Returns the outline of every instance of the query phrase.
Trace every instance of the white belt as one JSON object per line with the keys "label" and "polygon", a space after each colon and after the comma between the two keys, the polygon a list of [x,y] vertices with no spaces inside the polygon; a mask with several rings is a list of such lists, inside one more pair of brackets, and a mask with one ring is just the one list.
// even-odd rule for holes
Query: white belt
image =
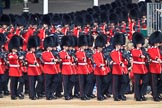
{"label": "white belt", "polygon": [[150,62],[156,63],[160,63],[158,61],[153,60]]}
{"label": "white belt", "polygon": [[78,65],[87,65],[87,63],[78,63]]}
{"label": "white belt", "polygon": [[134,64],[145,64],[145,62],[143,62],[133,61]]}
{"label": "white belt", "polygon": [[20,67],[20,65],[18,65],[10,64],[10,67]]}
{"label": "white belt", "polygon": [[61,64],[66,65],[70,65],[72,63],[70,62],[64,62]]}
{"label": "white belt", "polygon": [[32,64],[28,65],[30,67],[38,67],[35,65],[30,65]]}
{"label": "white belt", "polygon": [[44,64],[49,64],[52,65],[57,63],[54,62],[44,62]]}

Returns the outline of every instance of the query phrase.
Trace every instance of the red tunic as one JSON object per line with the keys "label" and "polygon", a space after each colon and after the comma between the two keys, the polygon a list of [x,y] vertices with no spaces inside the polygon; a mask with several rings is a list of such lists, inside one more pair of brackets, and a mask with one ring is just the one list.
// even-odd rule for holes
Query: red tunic
{"label": "red tunic", "polygon": [[[37,60],[35,54],[31,52],[28,52],[26,55],[26,59],[28,63],[28,75],[32,76],[36,76],[41,75],[40,65],[39,65]],[[37,66],[36,64],[37,62]]]}
{"label": "red tunic", "polygon": [[153,47],[152,47],[148,49],[148,52],[150,56],[151,61],[149,67],[150,72],[156,74],[160,74],[162,70],[161,69],[161,63],[157,62],[157,59],[160,59],[160,52],[159,48]]}
{"label": "red tunic", "polygon": [[65,50],[61,50],[63,51],[60,51],[59,55],[62,60],[62,74],[65,75],[72,75],[73,74],[72,65],[71,57],[69,55]]}
{"label": "red tunic", "polygon": [[89,73],[87,61],[86,55],[84,51],[83,50],[79,50],[76,52],[76,56],[78,60],[78,69],[77,67],[78,71],[77,73],[80,74],[88,74]]}
{"label": "red tunic", "polygon": [[0,74],[4,74],[4,70],[3,61],[4,60],[0,59]]}
{"label": "red tunic", "polygon": [[[105,61],[103,57],[103,54],[101,52],[97,51],[96,51],[93,56],[95,64],[96,64],[96,66],[94,70],[94,74],[97,75],[106,75],[110,72],[110,68],[105,65]],[[102,65],[105,69],[106,70],[102,70],[101,67]]]}
{"label": "red tunic", "polygon": [[89,33],[90,29],[90,27],[85,27],[84,29],[84,33],[87,34]]}
{"label": "red tunic", "polygon": [[63,27],[65,28],[61,28],[63,29],[61,30],[64,35],[65,36],[66,36],[68,31],[69,31],[69,27]]}
{"label": "red tunic", "polygon": [[77,28],[76,26],[73,30],[73,35],[77,37],[79,37],[79,33],[83,30]]}
{"label": "red tunic", "polygon": [[132,49],[131,52],[133,60],[133,63],[132,72],[136,74],[144,74],[148,73],[148,71],[145,63],[146,61],[146,59],[144,58],[139,57],[142,55],[143,55],[142,52],[142,50],[138,49]]}
{"label": "red tunic", "polygon": [[56,61],[55,63],[54,61],[55,58],[52,53],[48,51],[44,51],[42,54],[42,58],[44,62],[44,64],[43,69],[45,74],[57,74],[58,72],[56,65]]}
{"label": "red tunic", "polygon": [[112,73],[113,74],[118,75],[122,75],[123,74],[125,69],[123,68],[126,68],[121,65],[123,63],[124,64],[123,60],[124,60],[122,56],[122,53],[118,50],[113,50],[110,54],[111,57],[113,62]]}
{"label": "red tunic", "polygon": [[22,76],[22,72],[20,68],[20,62],[19,62],[17,54],[10,53],[8,56],[9,66],[9,76],[16,77],[18,77]]}

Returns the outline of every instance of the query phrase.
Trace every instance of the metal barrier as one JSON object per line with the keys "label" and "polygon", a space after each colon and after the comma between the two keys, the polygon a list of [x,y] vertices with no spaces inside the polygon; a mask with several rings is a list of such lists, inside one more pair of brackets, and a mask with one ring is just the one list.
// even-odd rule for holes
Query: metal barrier
{"label": "metal barrier", "polygon": [[147,3],[147,33],[149,37],[151,33],[157,30],[162,31],[162,4],[160,3]]}

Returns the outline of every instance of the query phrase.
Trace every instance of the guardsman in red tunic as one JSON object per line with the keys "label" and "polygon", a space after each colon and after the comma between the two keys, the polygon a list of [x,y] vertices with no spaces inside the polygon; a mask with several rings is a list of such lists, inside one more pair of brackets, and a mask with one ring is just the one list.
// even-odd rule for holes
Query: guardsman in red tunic
{"label": "guardsman in red tunic", "polygon": [[73,30],[73,35],[77,37],[77,38],[82,34],[80,34],[82,31],[83,22],[83,18],[82,17],[78,15],[78,16],[75,17],[75,26]]}
{"label": "guardsman in red tunic", "polygon": [[99,37],[98,35],[95,41],[95,44],[96,50],[93,56],[95,64],[96,64],[96,66],[94,70],[94,73],[96,77],[97,94],[97,100],[101,101],[105,99],[107,98],[104,95],[105,90],[107,87],[108,83],[107,83],[109,79],[108,74],[110,73],[110,69],[106,64],[103,53],[102,52],[104,45],[105,47],[105,42],[104,38],[105,39],[104,37],[99,35]]}
{"label": "guardsman in red tunic", "polygon": [[63,22],[64,26],[61,31],[63,32],[61,33],[65,36],[67,36],[67,34],[70,30],[69,26],[71,23],[71,18],[68,14],[64,14],[63,17]]}
{"label": "guardsman in red tunic", "polygon": [[[42,87],[41,82],[42,84],[41,73],[42,75],[40,68],[40,63],[39,65],[37,58],[36,60],[35,50],[36,52],[37,43],[36,39],[32,37],[29,38],[28,43],[28,50],[29,50],[26,55],[26,59],[28,64],[28,70],[29,86],[29,98],[32,100],[36,100],[38,95],[38,98],[41,93],[41,85]],[[36,81],[38,81],[38,83],[36,86]]]}
{"label": "guardsman in red tunic", "polygon": [[4,53],[2,51],[2,46],[3,46],[5,42],[4,39],[5,39],[4,35],[0,33],[0,49],[1,47],[0,54],[0,86],[1,84],[0,89],[0,98],[3,98],[2,92],[4,83],[4,76],[5,72],[3,71],[5,71],[4,66],[4,60],[3,56],[4,58]]}
{"label": "guardsman in red tunic", "polygon": [[68,36],[63,36],[61,41],[62,45],[62,49],[63,47],[62,51],[60,51],[59,55],[62,61],[62,69],[61,67],[63,80],[64,94],[65,100],[69,100],[73,98],[70,96],[72,94],[69,94],[73,92],[69,90],[71,89],[70,88],[73,83],[71,80],[72,74],[73,76],[72,63],[72,57],[67,53],[69,52],[67,52],[69,48],[68,46],[70,46],[70,42],[68,38]]}
{"label": "guardsman in red tunic", "polygon": [[9,49],[10,53],[8,54],[9,68],[9,75],[11,80],[10,84],[11,94],[11,98],[12,100],[16,100],[17,98],[17,96],[21,99],[25,98],[20,94],[20,91],[18,85],[19,79],[22,75],[22,72],[20,66],[20,59],[23,59],[22,55],[21,57],[18,57],[17,53],[19,49],[20,45],[20,39],[19,41],[18,36],[13,36],[10,41],[9,44]]}
{"label": "guardsman in red tunic", "polygon": [[56,63],[56,67],[58,78],[57,76],[58,80],[57,83],[58,85],[55,96],[58,98],[60,98],[64,95],[62,95],[63,90],[62,83],[62,77],[60,65],[61,61],[59,54],[59,50],[57,48],[59,42],[58,41],[58,37],[55,35],[50,35],[53,39],[54,41],[52,51],[53,56],[58,60]]}
{"label": "guardsman in red tunic", "polygon": [[130,91],[129,87],[130,85],[130,81],[129,76],[128,69],[131,65],[132,60],[131,55],[128,50],[127,48],[126,50],[125,43],[126,45],[126,40],[125,35],[121,35],[123,36],[123,41],[120,51],[122,53],[123,61],[122,61],[124,65],[123,70],[122,80],[121,85],[121,89],[120,93],[119,98],[120,99],[125,101],[126,100],[126,96],[124,94],[129,92]]}
{"label": "guardsman in red tunic", "polygon": [[43,67],[44,71],[45,85],[46,99],[48,100],[57,99],[57,97],[53,96],[52,97],[52,93],[55,93],[57,88],[58,82],[57,77],[58,71],[56,66],[56,62],[59,60],[55,57],[54,56],[51,51],[52,51],[52,49],[54,41],[52,37],[50,35],[48,38],[47,36],[44,40],[44,45],[43,43],[45,51],[42,54],[42,58],[44,62],[44,66]]}
{"label": "guardsman in red tunic", "polygon": [[79,42],[78,44],[79,48],[77,52],[76,51],[76,55],[78,62],[77,72],[79,76],[79,80],[80,92],[80,96],[81,100],[87,100],[91,99],[87,96],[86,91],[87,91],[89,87],[87,83],[87,77],[89,73],[88,65],[87,63],[87,59],[86,55],[85,50],[87,46],[87,36],[83,35],[82,35],[78,37],[80,38],[79,39],[78,43]]}
{"label": "guardsman in red tunic", "polygon": [[[2,87],[4,80],[3,81],[4,74],[3,61],[2,59],[4,58],[0,58],[0,86],[1,84],[0,89],[0,98],[3,98],[2,92],[3,86]],[[0,54],[0,56],[1,56],[1,55]]]}
{"label": "guardsman in red tunic", "polygon": [[94,69],[94,65],[95,65],[93,56],[94,52],[93,49],[94,51],[93,43],[94,45],[94,37],[89,35],[87,35],[88,48],[85,50],[86,54],[88,67],[89,73],[87,77],[88,77],[87,85],[89,86],[88,90],[86,92],[87,96],[91,98],[95,98],[96,97],[93,93],[93,91],[95,84],[96,80],[95,82]]}
{"label": "guardsman in red tunic", "polygon": [[159,47],[159,43],[162,43],[160,42],[162,35],[162,33],[158,31],[156,31],[152,33],[149,38],[149,43],[151,47],[148,50],[149,55],[151,60],[149,61],[151,61],[149,66],[149,70],[151,74],[151,80],[152,94],[154,101],[160,101],[159,95],[161,94],[158,91],[158,82],[160,78],[161,73],[162,69],[161,71],[161,65],[162,61],[161,58],[160,49],[157,47]]}
{"label": "guardsman in red tunic", "polygon": [[76,36],[72,36],[70,35],[68,36],[70,40],[70,44],[69,48],[68,53],[72,58],[72,67],[73,73],[72,78],[73,76],[72,80],[73,84],[71,86],[70,91],[73,91],[74,88],[74,92],[70,94],[72,95],[70,96],[72,96],[76,98],[80,98],[79,89],[79,77],[77,71],[77,62],[76,53],[77,49],[76,51],[77,43],[77,37]]}
{"label": "guardsman in red tunic", "polygon": [[114,39],[113,43],[115,48],[110,54],[111,58],[113,62],[112,70],[113,80],[113,93],[114,101],[126,100],[126,98],[122,96],[124,96],[123,88],[122,90],[121,87],[122,89],[122,84],[121,84],[123,79],[123,75],[125,70],[124,60],[122,54],[120,50],[121,48],[122,43],[123,45],[123,34],[119,33],[117,33],[114,35]]}
{"label": "guardsman in red tunic", "polygon": [[[132,71],[134,74],[134,79],[135,79],[134,83],[135,87],[134,85],[135,97],[136,101],[145,101],[146,99],[144,95],[145,95],[145,93],[148,83],[148,71],[146,65],[147,56],[144,51],[144,49],[142,49],[144,42],[144,37],[141,33],[135,32],[133,36],[133,41],[132,39],[135,48],[131,50],[131,52],[133,60]],[[140,83],[141,81],[142,79],[142,84]]]}

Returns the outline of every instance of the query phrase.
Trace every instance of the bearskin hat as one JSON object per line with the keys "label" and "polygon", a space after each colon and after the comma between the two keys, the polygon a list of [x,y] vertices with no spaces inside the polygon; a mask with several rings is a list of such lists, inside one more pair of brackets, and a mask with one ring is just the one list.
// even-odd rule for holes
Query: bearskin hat
{"label": "bearskin hat", "polygon": [[156,43],[161,43],[162,41],[162,33],[160,31],[156,31],[152,33],[149,38],[149,43],[150,45],[154,45]]}
{"label": "bearskin hat", "polygon": [[19,16],[19,15],[15,17],[15,24],[18,26],[26,26],[27,24],[27,23],[24,16]]}
{"label": "bearskin hat", "polygon": [[117,45],[123,45],[123,44],[125,40],[122,38],[124,38],[124,34],[120,33],[116,33],[114,36],[113,40],[113,44],[114,46]]}
{"label": "bearskin hat", "polygon": [[83,35],[81,35],[80,37],[79,35],[78,41],[78,45],[79,47],[83,46],[87,46],[88,44],[87,40],[87,36]]}
{"label": "bearskin hat", "polygon": [[9,15],[3,14],[0,18],[0,25],[10,25],[11,24],[11,20]]}
{"label": "bearskin hat", "polygon": [[63,24],[66,25],[70,25],[71,23],[71,18],[68,14],[64,14],[62,18],[63,20]]}
{"label": "bearskin hat", "polygon": [[53,42],[53,47],[54,47],[58,46],[58,42],[59,40],[57,35],[53,34],[50,34],[52,35],[48,35],[52,38]]}
{"label": "bearskin hat", "polygon": [[9,14],[10,18],[11,24],[15,25],[16,21],[15,15],[13,14]]}
{"label": "bearskin hat", "polygon": [[100,36],[97,36],[95,41],[95,45],[96,49],[98,47],[104,47],[105,45],[105,41],[104,37],[99,35]]}
{"label": "bearskin hat", "polygon": [[130,12],[130,18],[135,19],[139,18],[138,17],[138,12],[139,14],[138,9],[134,8],[135,9],[131,9]]}
{"label": "bearskin hat", "polygon": [[61,46],[71,46],[70,41],[70,37],[68,36],[63,36],[61,39]]}
{"label": "bearskin hat", "polygon": [[82,26],[83,24],[83,20],[82,16],[79,15],[75,17],[75,25],[78,26]]}
{"label": "bearskin hat", "polygon": [[23,45],[22,40],[21,39],[23,38],[18,37],[20,36],[14,35],[9,42],[8,47],[10,52],[12,49],[16,49],[19,50],[20,46]]}
{"label": "bearskin hat", "polygon": [[29,20],[29,24],[33,25],[37,25],[40,24],[40,18],[35,14],[34,14],[30,16]]}
{"label": "bearskin hat", "polygon": [[38,36],[31,36],[28,40],[28,44],[27,45],[29,51],[30,49],[31,48],[38,48],[36,47],[40,46],[40,40]]}
{"label": "bearskin hat", "polygon": [[59,14],[55,14],[52,19],[53,26],[54,25],[58,25],[62,24],[61,16]]}
{"label": "bearskin hat", "polygon": [[136,45],[137,44],[142,44],[143,45],[145,41],[144,42],[144,37],[142,33],[136,32],[133,34],[132,41],[135,47]]}
{"label": "bearskin hat", "polygon": [[88,35],[87,38],[88,46],[91,47],[93,46],[94,41],[94,37],[90,35]]}
{"label": "bearskin hat", "polygon": [[0,33],[0,46],[4,45],[6,41],[6,38],[3,33]]}
{"label": "bearskin hat", "polygon": [[75,36],[69,36],[71,42],[69,43],[71,43],[71,47],[76,47],[77,45],[77,37]]}
{"label": "bearskin hat", "polygon": [[92,23],[92,16],[89,14],[88,13],[85,17],[85,24],[87,24],[91,25]]}
{"label": "bearskin hat", "polygon": [[53,47],[53,42],[54,44],[53,38],[50,36],[46,37],[44,40],[44,44],[43,42],[44,49],[47,49],[49,47]]}
{"label": "bearskin hat", "polygon": [[111,13],[109,17],[110,21],[110,23],[117,23],[118,19],[117,15],[115,13]]}
{"label": "bearskin hat", "polygon": [[44,15],[42,19],[42,24],[52,25],[51,24],[51,19],[49,15]]}
{"label": "bearskin hat", "polygon": [[99,15],[101,15],[101,23],[108,22],[108,17],[106,12],[103,12]]}

